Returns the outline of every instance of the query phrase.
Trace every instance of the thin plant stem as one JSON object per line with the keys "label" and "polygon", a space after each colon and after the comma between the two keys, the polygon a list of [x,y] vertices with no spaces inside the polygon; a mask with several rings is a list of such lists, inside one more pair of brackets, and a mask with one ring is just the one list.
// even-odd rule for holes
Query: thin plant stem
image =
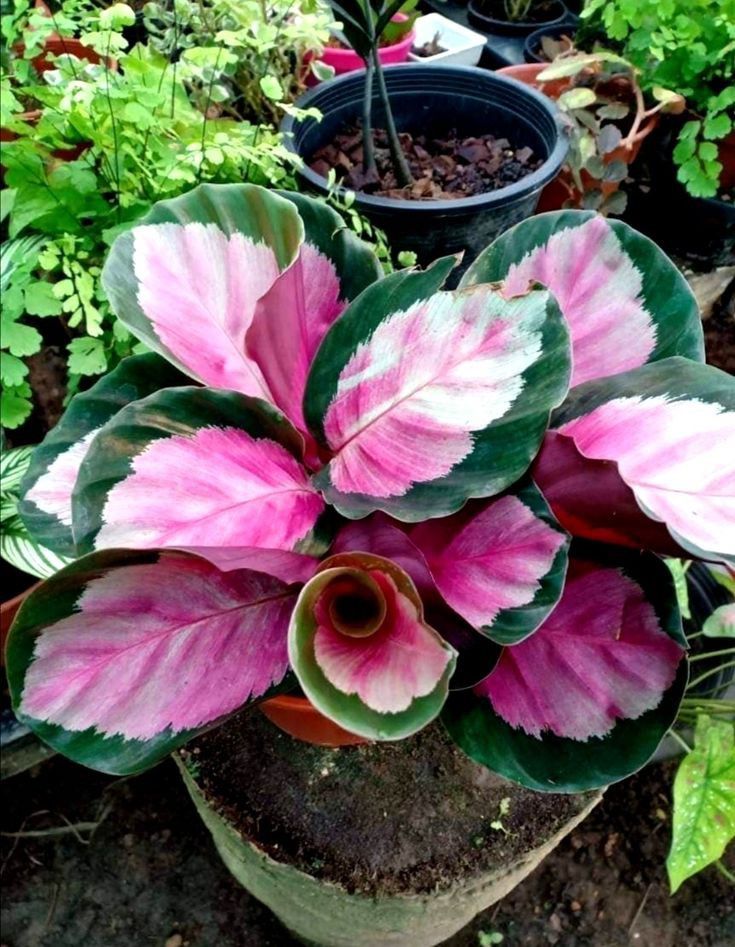
{"label": "thin plant stem", "polygon": [[688,690],[703,682],[706,679],[719,672],[735,666],[735,660],[733,661],[727,662],[700,675],[689,683]]}
{"label": "thin plant stem", "polygon": [[407,161],[400,142],[391,107],[384,75],[377,45],[372,49],[372,56],[379,94],[385,113],[389,148],[397,180],[400,187],[410,187],[414,182]]}
{"label": "thin plant stem", "polygon": [[691,753],[692,749],[684,739],[673,728],[669,730],[669,734],[675,741],[679,743],[686,753]]}
{"label": "thin plant stem", "polygon": [[735,648],[729,648],[712,652],[704,652],[690,657],[689,659],[690,663],[723,656],[730,656],[735,655]]}
{"label": "thin plant stem", "polygon": [[363,167],[365,176],[377,174],[372,123],[372,108],[374,65],[369,59],[366,64],[365,84],[363,98],[363,114],[362,118],[363,132]]}
{"label": "thin plant stem", "polygon": [[721,860],[717,860],[714,864],[717,869],[730,883],[735,884],[735,875],[728,870],[722,862]]}

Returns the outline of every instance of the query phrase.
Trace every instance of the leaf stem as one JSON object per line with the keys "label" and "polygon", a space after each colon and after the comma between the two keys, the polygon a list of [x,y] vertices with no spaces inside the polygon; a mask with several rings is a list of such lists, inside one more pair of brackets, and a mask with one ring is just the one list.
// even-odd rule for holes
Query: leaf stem
{"label": "leaf stem", "polygon": [[691,753],[692,749],[684,739],[673,728],[669,730],[669,735],[676,740],[675,741],[679,743],[686,753]]}
{"label": "leaf stem", "polygon": [[700,675],[689,683],[688,690],[696,686],[709,677],[715,674],[731,667],[735,667],[735,660],[733,661],[727,662]]}
{"label": "leaf stem", "polygon": [[717,869],[730,883],[735,884],[735,875],[728,870],[722,862],[721,860],[714,861],[714,864]]}
{"label": "leaf stem", "polygon": [[691,663],[717,657],[735,655],[735,648],[728,648],[717,651],[700,653],[689,658],[689,662]]}
{"label": "leaf stem", "polygon": [[363,169],[366,176],[373,175],[377,172],[375,158],[372,122],[372,108],[374,65],[369,59],[366,64],[365,84],[364,88],[362,121],[363,129]]}
{"label": "leaf stem", "polygon": [[389,147],[397,181],[400,187],[410,187],[414,182],[406,158],[401,145],[391,107],[383,70],[379,55],[379,50],[376,43],[371,52],[380,99],[385,113],[386,127]]}

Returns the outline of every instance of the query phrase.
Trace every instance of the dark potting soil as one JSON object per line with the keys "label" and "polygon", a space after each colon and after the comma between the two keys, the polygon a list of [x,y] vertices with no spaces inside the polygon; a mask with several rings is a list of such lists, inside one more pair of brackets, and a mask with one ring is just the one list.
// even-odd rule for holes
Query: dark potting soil
{"label": "dark potting soil", "polygon": [[516,182],[538,168],[542,162],[528,146],[516,148],[506,139],[489,135],[460,138],[451,130],[443,139],[420,134],[400,133],[399,138],[415,183],[411,187],[401,188],[396,179],[384,129],[374,129],[377,176],[367,174],[363,164],[363,135],[360,125],[352,125],[341,132],[334,141],[314,153],[309,163],[312,170],[326,178],[332,168],[336,173],[338,182],[351,189],[371,195],[404,200],[455,200],[489,192]]}
{"label": "dark potting soil", "polygon": [[[140,777],[119,779],[97,774],[58,757],[1,784],[0,826],[3,833],[41,833],[2,837],[2,944],[11,947],[299,947],[265,907],[245,892],[224,867],[171,761]],[[478,932],[503,934],[502,947],[729,947],[735,942],[735,905],[730,884],[712,867],[685,883],[673,898],[668,895],[664,863],[670,835],[670,793],[675,763],[648,767],[627,782],[610,788],[599,806],[518,888],[446,943],[445,947],[478,947]],[[723,861],[735,870],[734,846]],[[284,788],[273,782],[274,796]]]}
{"label": "dark potting soil", "polygon": [[703,322],[707,362],[735,376],[735,279],[734,277],[720,299],[713,308],[711,315]]}
{"label": "dark potting soil", "polygon": [[[507,783],[471,761],[457,749],[439,725],[433,725],[413,737],[399,742],[333,749],[297,743],[257,713],[241,716],[198,739],[185,753],[196,763],[197,781],[214,807],[263,850],[320,878],[340,883],[350,891],[381,893],[429,891],[448,886],[455,879],[505,865],[553,835],[565,821],[581,811],[593,796],[538,795]],[[509,806],[507,815],[500,814],[504,798]]]}

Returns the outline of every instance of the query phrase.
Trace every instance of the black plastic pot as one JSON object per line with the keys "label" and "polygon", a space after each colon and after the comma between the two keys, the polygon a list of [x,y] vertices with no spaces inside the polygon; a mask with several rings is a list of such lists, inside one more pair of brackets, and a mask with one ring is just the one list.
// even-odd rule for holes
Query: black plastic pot
{"label": "black plastic pot", "polygon": [[549,11],[545,19],[538,20],[516,21],[508,20],[505,16],[505,9],[503,0],[469,0],[467,9],[470,23],[479,29],[487,33],[521,36],[527,35],[542,27],[559,25],[569,18],[569,13],[562,0],[551,0]]}
{"label": "black plastic pot", "polygon": [[527,63],[536,63],[547,62],[541,53],[541,43],[544,37],[549,37],[557,41],[563,36],[572,37],[575,35],[577,26],[570,22],[557,25],[542,27],[527,36],[524,42],[524,58]]}
{"label": "black plastic pot", "polygon": [[[443,255],[464,251],[463,269],[502,231],[534,213],[542,188],[557,175],[566,155],[567,145],[554,102],[527,86],[485,70],[469,67],[419,65],[391,66],[384,71],[398,130],[407,132],[443,135],[454,129],[463,137],[488,133],[507,138],[517,147],[528,146],[545,159],[541,167],[516,183],[489,193],[456,200],[407,201],[357,194],[355,202],[357,209],[387,234],[393,249],[414,251],[423,265]],[[329,143],[344,126],[359,120],[365,72],[351,73],[318,86],[299,99],[298,106],[319,108],[323,116],[321,122],[311,119],[299,122],[288,116],[281,125],[290,148],[306,161],[320,148]],[[306,166],[298,173],[309,188],[321,194],[329,193],[326,179]],[[375,126],[383,125],[384,117],[376,98],[374,110]]]}

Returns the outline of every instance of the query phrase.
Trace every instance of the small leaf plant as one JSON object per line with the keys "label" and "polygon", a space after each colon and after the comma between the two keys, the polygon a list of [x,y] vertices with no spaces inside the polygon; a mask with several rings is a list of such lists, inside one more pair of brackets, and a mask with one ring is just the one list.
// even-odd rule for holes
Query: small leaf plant
{"label": "small leaf plant", "polygon": [[602,50],[586,53],[571,48],[562,53],[537,76],[540,84],[568,82],[568,87],[556,98],[567,127],[570,145],[566,163],[571,173],[574,190],[565,206],[581,206],[608,214],[622,214],[626,208],[627,197],[617,186],[627,177],[629,163],[633,159],[638,135],[661,113],[681,114],[685,106],[684,98],[659,86],[652,91],[653,105],[647,106],[638,80],[638,70],[618,54]]}
{"label": "small leaf plant", "polygon": [[672,575],[661,555],[724,561],[735,553],[735,379],[703,362],[702,330],[695,299],[674,265],[645,236],[593,212],[563,211],[530,218],[503,234],[474,261],[456,291],[443,288],[456,257],[382,276],[377,260],[329,207],[305,196],[248,185],[205,185],[159,205],[113,244],[102,278],[117,317],[152,351],[129,358],[71,403],[64,418],[37,449],[21,487],[20,512],[34,539],[75,560],[31,594],[16,617],[6,651],[14,710],[41,738],[72,759],[112,774],[142,771],[205,730],[281,690],[298,689],[318,711],[351,733],[375,742],[405,739],[439,718],[462,752],[494,772],[538,791],[577,792],[620,780],[646,763],[675,719],[688,679],[687,649]]}

